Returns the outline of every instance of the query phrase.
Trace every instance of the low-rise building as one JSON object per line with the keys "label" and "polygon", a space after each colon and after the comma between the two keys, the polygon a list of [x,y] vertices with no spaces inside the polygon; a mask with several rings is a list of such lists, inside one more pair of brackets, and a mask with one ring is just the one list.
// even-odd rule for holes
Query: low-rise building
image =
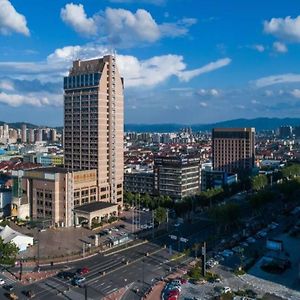
{"label": "low-rise building", "polygon": [[172,156],[159,156],[155,157],[154,162],[154,192],[159,195],[164,195],[172,197],[174,199],[181,199],[187,196],[195,194],[200,191],[200,158],[186,155],[174,155]]}
{"label": "low-rise building", "polygon": [[[14,174],[13,183],[12,215],[21,218],[28,217],[33,220],[47,221],[51,224],[57,226],[68,227],[76,225],[76,211],[83,205],[100,201],[99,192],[97,182],[97,170],[87,170],[70,172],[63,168],[53,167],[45,167],[30,170],[26,170],[18,174]],[[97,208],[97,213],[93,215],[93,218],[102,217],[101,209]],[[113,205],[113,215],[117,215],[119,209],[118,205]],[[88,220],[89,225],[94,220]]]}
{"label": "low-rise building", "polygon": [[137,171],[134,171],[129,173],[125,173],[124,176],[124,185],[125,191],[135,193],[149,194],[152,195],[154,194],[154,175],[153,171],[150,171],[141,170]]}

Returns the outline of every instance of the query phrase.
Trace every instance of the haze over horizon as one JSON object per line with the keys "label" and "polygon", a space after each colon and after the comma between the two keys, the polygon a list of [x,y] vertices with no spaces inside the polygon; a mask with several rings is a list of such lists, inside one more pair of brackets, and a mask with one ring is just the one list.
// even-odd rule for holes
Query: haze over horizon
{"label": "haze over horizon", "polygon": [[149,0],[137,1],[128,0],[82,1],[43,1],[43,5],[38,5],[32,0],[0,0],[0,120],[11,122],[21,121],[52,126],[58,126],[63,123],[63,98],[62,81],[74,59],[85,59],[101,56],[116,50],[118,67],[125,79],[125,123],[161,124],[166,123],[189,124],[205,124],[240,118],[273,117],[298,117],[300,112],[300,75],[299,71],[300,11],[294,1],[276,1],[271,4],[258,1],[244,1],[230,0],[225,3],[218,1]]}

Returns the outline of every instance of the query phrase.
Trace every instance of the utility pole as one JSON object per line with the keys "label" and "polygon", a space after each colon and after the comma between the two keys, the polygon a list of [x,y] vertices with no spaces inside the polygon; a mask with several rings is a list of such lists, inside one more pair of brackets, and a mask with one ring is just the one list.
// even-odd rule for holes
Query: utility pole
{"label": "utility pole", "polygon": [[19,276],[20,274],[19,278],[20,282],[22,279],[23,265],[23,264],[22,260],[20,260],[20,271]]}
{"label": "utility pole", "polygon": [[38,254],[37,260],[38,258],[37,263],[38,271],[39,273],[40,265],[40,240],[39,235],[39,231],[38,229],[37,235],[37,239],[38,245],[37,245],[38,247],[37,249],[38,251],[37,255]]}
{"label": "utility pole", "polygon": [[154,238],[154,228],[155,230],[154,225],[154,210],[152,210],[152,238]]}
{"label": "utility pole", "polygon": [[142,260],[142,267],[143,271],[142,278],[143,281],[142,286],[142,291],[144,295],[144,257]]}
{"label": "utility pole", "polygon": [[84,287],[85,289],[85,300],[89,299],[88,298],[87,291],[87,287],[86,283]]}
{"label": "utility pole", "polygon": [[202,249],[201,257],[202,263],[202,276],[205,277],[206,273],[206,242],[203,242]]}

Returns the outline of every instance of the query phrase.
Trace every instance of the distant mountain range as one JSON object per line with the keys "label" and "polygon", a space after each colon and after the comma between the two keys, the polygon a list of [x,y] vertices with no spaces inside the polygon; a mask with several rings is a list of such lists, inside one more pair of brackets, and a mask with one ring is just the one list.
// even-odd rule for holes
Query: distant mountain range
{"label": "distant mountain range", "polygon": [[213,128],[217,128],[218,127],[222,128],[229,127],[254,127],[257,131],[266,130],[273,130],[278,128],[284,125],[296,126],[300,126],[300,118],[257,118],[253,119],[237,119],[208,124],[191,124],[193,125],[180,124],[125,124],[125,131],[146,132],[176,132],[185,127],[191,127],[193,131],[209,131]]}
{"label": "distant mountain range", "polygon": [[[208,124],[191,124],[193,125],[171,123],[167,124],[125,124],[125,131],[146,132],[176,132],[185,127],[191,127],[193,131],[209,131],[213,128],[219,127],[223,128],[228,127],[255,127],[257,131],[266,130],[273,130],[278,128],[284,125],[296,126],[300,126],[300,118],[256,118],[254,119],[237,119],[231,120]],[[0,121],[0,126],[4,124],[8,124],[11,128],[21,128],[22,124],[26,124],[27,128],[33,128],[44,127],[33,124],[20,122],[8,123]],[[61,132],[62,128],[63,127],[54,127]]]}

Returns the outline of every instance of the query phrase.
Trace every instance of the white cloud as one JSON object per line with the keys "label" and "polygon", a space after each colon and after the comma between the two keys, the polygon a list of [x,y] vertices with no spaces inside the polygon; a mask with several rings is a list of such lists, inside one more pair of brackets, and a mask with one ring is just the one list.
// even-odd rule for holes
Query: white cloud
{"label": "white cloud", "polygon": [[0,102],[6,104],[10,106],[17,107],[23,105],[31,105],[36,107],[47,106],[51,105],[52,106],[58,106],[62,104],[62,95],[58,94],[54,94],[39,92],[41,93],[19,94],[9,94],[4,92],[0,92]]}
{"label": "white cloud", "polygon": [[8,35],[14,32],[22,34],[28,36],[30,35],[30,32],[27,26],[27,22],[25,17],[21,14],[17,12],[11,3],[7,0],[0,0],[0,34],[7,35]]}
{"label": "white cloud", "polygon": [[129,47],[143,43],[153,43],[164,37],[175,37],[184,35],[188,32],[188,28],[197,22],[197,20],[193,18],[184,18],[173,23],[166,23],[158,24],[149,12],[144,9],[137,9],[135,13],[125,9],[106,8],[105,11],[101,11],[95,14],[91,17],[87,17],[82,4],[75,5],[77,4],[69,3],[61,11],[61,19],[79,33],[88,36],[97,36],[99,41],[119,47]]}
{"label": "white cloud", "polygon": [[260,102],[254,99],[250,101],[252,102],[250,103],[255,104],[260,104]]}
{"label": "white cloud", "polygon": [[[144,60],[140,60],[134,56],[117,54],[116,59],[121,75],[125,78],[125,87],[153,87],[164,82],[173,76],[185,81],[189,80],[204,73],[213,71],[225,65],[223,60],[207,64],[206,66],[193,70],[188,70],[183,57],[179,55],[168,54],[164,55],[156,56]],[[43,82],[61,82],[63,77],[67,72],[71,66],[74,59],[90,59],[98,57],[111,53],[108,48],[101,45],[87,44],[83,46],[68,46],[57,49],[47,57],[47,60],[35,63],[31,62],[0,62],[0,73],[4,73],[8,76],[15,79],[21,79],[32,80],[37,79]],[[208,93],[212,96],[217,96],[219,91],[215,89],[211,89]],[[230,60],[226,59],[227,63]]]}
{"label": "white cloud", "polygon": [[84,35],[92,35],[96,34],[97,29],[94,18],[88,18],[84,10],[84,8],[82,4],[76,4],[70,3],[65,5],[65,7],[61,9],[61,17],[63,21],[71,27],[77,32]]}
{"label": "white cloud", "polygon": [[201,107],[207,107],[209,105],[205,102],[201,102],[199,103]]}
{"label": "white cloud", "polygon": [[280,39],[281,39],[293,42],[300,42],[300,16],[298,16],[294,19],[289,16],[285,17],[287,18],[273,18],[269,21],[265,21],[264,24],[264,32],[268,34],[270,34]]}
{"label": "white cloud", "polygon": [[180,106],[176,105],[175,104],[175,109],[178,110],[180,110]]}
{"label": "white cloud", "polygon": [[197,91],[197,94],[201,96],[215,96],[213,97],[219,96],[220,92],[216,89],[201,89]]}
{"label": "white cloud", "polygon": [[13,82],[12,82],[8,80],[0,80],[0,90],[13,91],[14,89],[14,87]]}
{"label": "white cloud", "polygon": [[231,59],[229,58],[222,58],[224,59],[220,59],[214,62],[212,62],[200,68],[192,70],[180,72],[178,75],[179,79],[182,81],[188,81],[195,77],[205,73],[207,73],[226,66],[230,64],[231,63]]}
{"label": "white cloud", "polygon": [[286,83],[291,83],[300,82],[300,74],[288,73],[289,74],[274,75],[261,78],[258,79],[254,81],[254,84],[259,88],[273,85],[277,84]]}
{"label": "white cloud", "polygon": [[290,93],[293,97],[298,98],[300,98],[300,89],[295,89],[290,92]]}
{"label": "white cloud", "polygon": [[282,53],[286,53],[288,50],[285,44],[281,42],[277,42],[279,41],[273,43],[273,49],[277,52]]}
{"label": "white cloud", "polygon": [[139,4],[142,3],[158,5],[162,5],[166,3],[166,0],[137,0],[139,1],[135,0],[108,0],[112,3],[133,3],[135,2]]}
{"label": "white cloud", "polygon": [[253,45],[253,49],[257,50],[259,52],[264,52],[265,51],[265,47],[264,46],[260,44],[255,44],[257,45]]}
{"label": "white cloud", "polygon": [[265,96],[269,97],[274,95],[274,92],[271,90],[265,90],[264,93]]}

